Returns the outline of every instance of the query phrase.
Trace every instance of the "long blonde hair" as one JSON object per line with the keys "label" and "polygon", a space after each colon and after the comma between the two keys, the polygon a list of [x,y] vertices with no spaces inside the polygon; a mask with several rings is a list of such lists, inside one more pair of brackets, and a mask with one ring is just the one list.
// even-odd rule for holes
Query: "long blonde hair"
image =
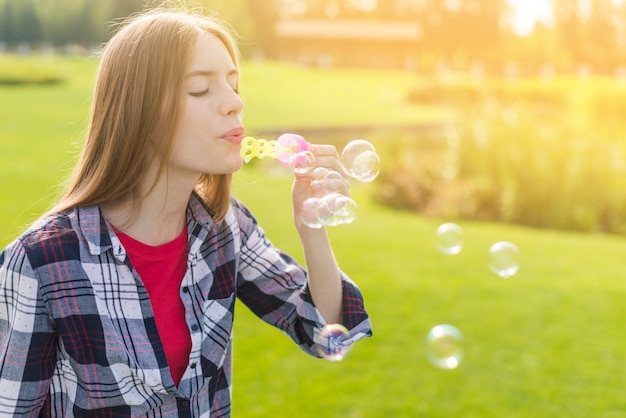
{"label": "long blonde hair", "polygon": [[[189,65],[196,40],[202,31],[211,33],[224,43],[235,65],[239,67],[239,54],[235,40],[229,28],[217,18],[193,12],[164,9],[155,9],[130,18],[105,46],[98,71],[85,144],[65,194],[49,213],[56,213],[69,208],[96,205],[130,199],[138,204],[142,198],[139,186],[148,166],[155,161],[164,169],[171,154],[173,138],[177,129],[181,105],[180,100],[184,71]],[[222,221],[229,207],[232,175],[219,175],[203,174],[195,190],[212,210],[216,222]]]}

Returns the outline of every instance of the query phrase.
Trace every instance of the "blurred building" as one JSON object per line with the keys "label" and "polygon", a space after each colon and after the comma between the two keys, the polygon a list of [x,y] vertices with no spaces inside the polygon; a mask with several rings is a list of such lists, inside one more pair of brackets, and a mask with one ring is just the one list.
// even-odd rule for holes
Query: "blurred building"
{"label": "blurred building", "polygon": [[274,35],[280,51],[280,58],[308,65],[325,66],[415,69],[418,61],[418,44],[422,36],[422,30],[418,22],[327,19],[293,19],[291,20],[279,20],[275,26]]}

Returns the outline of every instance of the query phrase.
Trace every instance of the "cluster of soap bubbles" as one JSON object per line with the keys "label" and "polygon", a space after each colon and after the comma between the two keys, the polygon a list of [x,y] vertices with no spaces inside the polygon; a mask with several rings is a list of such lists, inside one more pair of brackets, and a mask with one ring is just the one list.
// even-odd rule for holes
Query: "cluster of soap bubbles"
{"label": "cluster of soap bubbles", "polygon": [[[454,369],[459,365],[463,355],[463,334],[454,326],[446,324],[436,326],[430,330],[426,337],[427,358],[433,366],[443,369]],[[510,241],[500,241],[495,243],[489,248],[488,257],[488,269],[500,278],[507,279],[515,275],[519,269],[519,248]],[[436,245],[439,251],[447,255],[458,255],[463,248],[463,230],[459,225],[452,223],[444,223],[437,228],[436,235]]]}
{"label": "cluster of soap bubbles", "polygon": [[328,324],[321,329],[315,336],[315,346],[316,350],[321,357],[327,360],[335,362],[343,360],[350,350],[352,345],[348,340],[351,336],[347,328],[340,324]]}
{"label": "cluster of soap bubbles", "polygon": [[[344,193],[343,175],[335,171],[321,167],[315,167],[316,160],[314,154],[309,149],[309,144],[302,136],[288,133],[282,135],[276,140],[256,139],[252,137],[245,137],[242,143],[241,154],[246,162],[254,158],[276,158],[282,164],[292,166],[297,174],[309,174],[312,179],[312,196],[304,202],[302,210],[303,223],[309,228],[318,229],[324,226],[333,226],[353,222],[357,215],[357,206],[355,201]],[[357,139],[348,143],[342,151],[341,156],[342,169],[350,177],[362,182],[370,182],[376,178],[380,170],[380,159],[371,143],[363,139]]]}
{"label": "cluster of soap bubbles", "polygon": [[[321,167],[313,168],[314,161],[305,156],[295,163],[294,170],[310,172],[312,179],[311,186],[314,194],[304,202],[302,214],[304,224],[310,228],[320,228],[324,226],[332,226],[352,223],[357,216],[357,203],[351,198],[342,194],[344,187],[342,175],[335,171]],[[357,139],[348,143],[341,153],[341,159],[342,167],[347,175],[362,182],[369,182],[375,179],[380,169],[380,160],[372,144],[362,139]]]}

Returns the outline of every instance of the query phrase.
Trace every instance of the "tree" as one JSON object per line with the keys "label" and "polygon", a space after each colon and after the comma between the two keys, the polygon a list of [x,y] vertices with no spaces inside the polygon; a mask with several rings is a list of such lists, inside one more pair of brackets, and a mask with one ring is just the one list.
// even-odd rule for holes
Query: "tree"
{"label": "tree", "polygon": [[272,58],[276,58],[279,52],[274,32],[274,28],[279,18],[278,12],[277,3],[273,1],[265,1],[261,2],[256,0],[246,0],[252,23],[252,35],[257,46],[264,51],[265,55]]}
{"label": "tree", "polygon": [[14,28],[13,11],[12,0],[6,0],[2,7],[2,15],[0,15],[0,41],[5,43],[8,45],[12,45],[16,43]]}
{"label": "tree", "polygon": [[5,0],[2,10],[0,34],[4,42],[11,46],[21,42],[35,43],[41,40],[42,34],[40,23],[35,11],[32,0]]}
{"label": "tree", "polygon": [[41,41],[41,37],[42,33],[40,23],[35,11],[33,0],[20,1],[21,9],[19,12],[21,16],[19,23],[22,29],[21,37],[23,41],[33,43]]}
{"label": "tree", "polygon": [[584,41],[583,48],[584,59],[589,63],[593,63],[597,71],[607,72],[611,72],[616,65],[618,60],[617,55],[619,48],[617,36],[619,23],[619,14],[615,4],[612,0],[595,0],[591,5],[591,9],[584,20],[583,32],[582,37]]}

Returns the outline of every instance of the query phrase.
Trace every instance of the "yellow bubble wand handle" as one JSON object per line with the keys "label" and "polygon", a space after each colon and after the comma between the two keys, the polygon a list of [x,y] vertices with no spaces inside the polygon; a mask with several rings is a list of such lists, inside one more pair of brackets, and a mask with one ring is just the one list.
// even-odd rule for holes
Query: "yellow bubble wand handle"
{"label": "yellow bubble wand handle", "polygon": [[241,144],[240,154],[246,163],[250,161],[255,157],[260,159],[268,157],[278,159],[283,165],[294,165],[302,159],[295,157],[300,153],[306,152],[310,144],[301,136],[294,134],[283,134],[276,140],[259,139],[249,136],[245,137]]}
{"label": "yellow bubble wand handle", "polygon": [[259,139],[249,136],[243,139],[241,146],[241,155],[244,159],[245,162],[249,162],[254,157],[261,159],[266,157],[273,158],[278,158],[281,148],[276,140]]}

